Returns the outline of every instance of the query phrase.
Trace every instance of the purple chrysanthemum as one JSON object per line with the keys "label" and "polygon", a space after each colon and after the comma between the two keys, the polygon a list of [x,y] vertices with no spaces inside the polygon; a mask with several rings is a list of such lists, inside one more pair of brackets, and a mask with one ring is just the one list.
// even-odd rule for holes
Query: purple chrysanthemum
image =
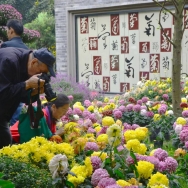
{"label": "purple chrysanthemum", "polygon": [[142,100],[138,100],[137,103],[137,104],[142,105]]}
{"label": "purple chrysanthemum", "polygon": [[99,182],[97,186],[99,187],[97,188],[105,188],[110,185],[116,184],[116,180],[112,178],[106,177],[107,178],[102,178]]}
{"label": "purple chrysanthemum", "polygon": [[92,113],[87,110],[84,110],[82,114],[83,118],[89,118],[91,114]]}
{"label": "purple chrysanthemum", "polygon": [[88,107],[92,104],[91,103],[89,100],[85,100],[84,102],[84,106],[87,107]]}
{"label": "purple chrysanthemum", "polygon": [[133,110],[133,106],[135,105],[131,104],[128,104],[126,107],[126,111],[131,112]]}
{"label": "purple chrysanthemum", "polygon": [[119,110],[118,110],[113,113],[115,114],[113,114],[116,119],[120,119],[122,116],[122,112]]}
{"label": "purple chrysanthemum", "polygon": [[160,160],[158,161],[163,161],[168,157],[168,153],[164,150],[160,148],[156,149],[154,153],[154,157],[158,158]]}
{"label": "purple chrysanthemum", "polygon": [[114,185],[109,185],[106,187],[104,188],[122,188],[122,187],[116,184],[112,184]]}
{"label": "purple chrysanthemum", "polygon": [[89,119],[93,122],[91,123],[96,123],[97,121],[96,115],[97,114],[93,113],[91,115],[90,113]]}
{"label": "purple chrysanthemum", "polygon": [[146,116],[150,118],[153,118],[154,114],[152,111],[147,111]]}
{"label": "purple chrysanthemum", "polygon": [[142,103],[146,103],[148,101],[148,97],[144,97],[140,100],[142,100]]}
{"label": "purple chrysanthemum", "polygon": [[91,127],[89,127],[87,131],[87,133],[96,133],[96,130]]}
{"label": "purple chrysanthemum", "polygon": [[126,107],[122,105],[122,107],[121,105],[118,109],[122,112],[125,112],[126,111]]}
{"label": "purple chrysanthemum", "polygon": [[119,100],[119,104],[122,105],[126,104],[125,103],[125,100]]}
{"label": "purple chrysanthemum", "polygon": [[185,144],[185,149],[188,149],[188,141],[186,141]]}
{"label": "purple chrysanthemum", "polygon": [[84,149],[86,151],[90,150],[93,151],[98,151],[99,149],[98,145],[94,142],[87,142]]}
{"label": "purple chrysanthemum", "polygon": [[73,115],[73,112],[71,108],[69,107],[68,111],[67,111],[66,115]]}
{"label": "purple chrysanthemum", "polygon": [[141,106],[138,104],[137,104],[133,106],[133,111],[138,112],[141,110]]}
{"label": "purple chrysanthemum", "polygon": [[91,179],[91,183],[93,186],[97,186],[99,182],[102,178],[106,178],[110,176],[109,175],[107,171],[107,170],[100,168],[98,169],[96,169],[92,175]]}
{"label": "purple chrysanthemum", "polygon": [[165,160],[166,167],[166,171],[170,173],[175,172],[178,166],[178,165],[177,161],[173,158],[171,157],[167,157]]}
{"label": "purple chrysanthemum", "polygon": [[132,130],[136,130],[134,129],[141,127],[137,124],[133,124],[132,126]]}
{"label": "purple chrysanthemum", "polygon": [[73,114],[76,115],[76,114],[80,116],[82,116],[82,111],[78,108],[74,108],[73,110]]}
{"label": "purple chrysanthemum", "polygon": [[186,110],[182,112],[182,116],[185,118],[188,117],[188,110]]}
{"label": "purple chrysanthemum", "polygon": [[169,98],[168,94],[163,94],[162,97],[164,101],[168,101],[169,99]]}
{"label": "purple chrysanthemum", "polygon": [[157,169],[159,172],[163,172],[166,171],[166,163],[164,161],[160,161],[158,164]]}
{"label": "purple chrysanthemum", "polygon": [[165,106],[161,106],[158,110],[158,112],[161,116],[162,115],[166,113],[166,107]]}
{"label": "purple chrysanthemum", "polygon": [[158,167],[159,163],[159,159],[153,156],[147,156],[146,160],[151,163],[154,164],[156,170]]}
{"label": "purple chrysanthemum", "polygon": [[188,129],[184,129],[180,132],[180,136],[179,134],[180,138],[180,139],[183,143],[184,142],[188,141]]}
{"label": "purple chrysanthemum", "polygon": [[91,156],[91,162],[93,167],[93,171],[95,171],[95,170],[100,168],[102,164],[102,163],[101,159],[97,156]]}
{"label": "purple chrysanthemum", "polygon": [[108,126],[105,126],[101,128],[101,129],[97,134],[98,137],[100,134],[106,134],[106,133]]}

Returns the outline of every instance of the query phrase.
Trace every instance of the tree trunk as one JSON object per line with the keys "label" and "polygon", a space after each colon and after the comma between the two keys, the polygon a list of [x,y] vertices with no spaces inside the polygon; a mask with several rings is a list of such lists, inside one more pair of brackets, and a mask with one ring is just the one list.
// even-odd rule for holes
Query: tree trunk
{"label": "tree trunk", "polygon": [[175,13],[176,17],[174,20],[174,27],[173,42],[175,45],[175,47],[173,47],[173,51],[172,68],[172,102],[174,114],[176,117],[181,116],[181,110],[180,106],[181,98],[181,88],[180,84],[181,80],[180,78],[181,70],[181,58],[182,46],[181,48],[183,33],[183,16],[181,11],[183,8],[183,0],[179,0],[177,6],[177,7],[179,11],[175,10],[177,11]]}

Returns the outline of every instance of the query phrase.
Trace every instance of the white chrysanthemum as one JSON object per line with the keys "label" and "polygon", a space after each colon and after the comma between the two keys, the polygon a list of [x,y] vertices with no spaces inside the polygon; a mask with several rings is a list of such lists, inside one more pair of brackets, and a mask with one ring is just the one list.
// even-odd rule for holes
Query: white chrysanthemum
{"label": "white chrysanthemum", "polygon": [[179,135],[182,129],[182,125],[181,124],[177,124],[175,128],[175,133]]}
{"label": "white chrysanthemum", "polygon": [[79,120],[79,116],[76,114],[77,115],[73,115],[74,120],[78,121]]}
{"label": "white chrysanthemum", "polygon": [[64,174],[67,173],[68,169],[68,160],[66,156],[67,155],[58,154],[54,156],[51,160],[49,164],[49,169],[52,175],[53,180],[54,179],[58,177],[60,177]]}
{"label": "white chrysanthemum", "polygon": [[173,115],[175,113],[171,110],[169,110],[167,111],[168,115]]}

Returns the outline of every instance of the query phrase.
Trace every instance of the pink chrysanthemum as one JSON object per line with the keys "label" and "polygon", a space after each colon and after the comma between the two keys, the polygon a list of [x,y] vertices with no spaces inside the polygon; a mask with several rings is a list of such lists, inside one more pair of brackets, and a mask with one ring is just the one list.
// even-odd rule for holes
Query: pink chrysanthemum
{"label": "pink chrysanthemum", "polygon": [[168,153],[164,150],[160,148],[156,149],[154,153],[154,157],[158,158],[160,160],[158,161],[163,161],[168,157]]}
{"label": "pink chrysanthemum", "polygon": [[102,178],[106,178],[110,176],[109,175],[107,171],[107,170],[100,168],[98,169],[96,169],[92,175],[91,179],[91,183],[94,187],[98,185],[99,182]]}
{"label": "pink chrysanthemum", "polygon": [[98,145],[94,142],[87,142],[84,149],[86,151],[90,150],[94,151],[98,151],[99,149]]}
{"label": "pink chrysanthemum", "polygon": [[97,156],[91,156],[91,162],[93,167],[93,171],[95,171],[95,170],[100,168],[102,164],[102,163],[101,159]]}
{"label": "pink chrysanthemum", "polygon": [[106,177],[107,178],[102,178],[99,182],[97,186],[100,188],[105,188],[110,185],[116,184],[116,180],[112,178]]}
{"label": "pink chrysanthemum", "polygon": [[171,157],[167,157],[165,160],[166,167],[166,171],[170,173],[171,173],[175,172],[178,166],[178,165],[177,161],[173,158]]}

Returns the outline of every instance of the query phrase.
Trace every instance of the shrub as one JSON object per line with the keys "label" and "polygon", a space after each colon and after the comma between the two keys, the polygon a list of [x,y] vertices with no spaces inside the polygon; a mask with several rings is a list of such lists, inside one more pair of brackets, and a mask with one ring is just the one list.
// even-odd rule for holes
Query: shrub
{"label": "shrub", "polygon": [[57,73],[56,77],[54,78],[53,76],[51,79],[51,84],[54,91],[55,92],[58,94],[61,93],[63,93],[67,95],[72,95],[74,98],[73,105],[76,102],[82,102],[87,99],[90,100],[91,98],[91,94],[90,96],[91,91],[90,90],[86,85],[85,83],[78,83],[74,80],[76,79],[71,78],[68,76],[61,73]]}
{"label": "shrub", "polygon": [[19,162],[13,159],[6,156],[0,156],[0,173],[1,171],[4,175],[2,178],[2,179],[7,180],[9,180],[14,183],[15,187],[16,188],[53,188],[51,174],[47,171],[45,169],[41,169],[30,164]]}
{"label": "shrub", "polygon": [[4,4],[0,5],[0,25],[6,25],[7,21],[10,19],[15,19],[22,20],[22,16],[15,8],[10,5],[2,5]]}

